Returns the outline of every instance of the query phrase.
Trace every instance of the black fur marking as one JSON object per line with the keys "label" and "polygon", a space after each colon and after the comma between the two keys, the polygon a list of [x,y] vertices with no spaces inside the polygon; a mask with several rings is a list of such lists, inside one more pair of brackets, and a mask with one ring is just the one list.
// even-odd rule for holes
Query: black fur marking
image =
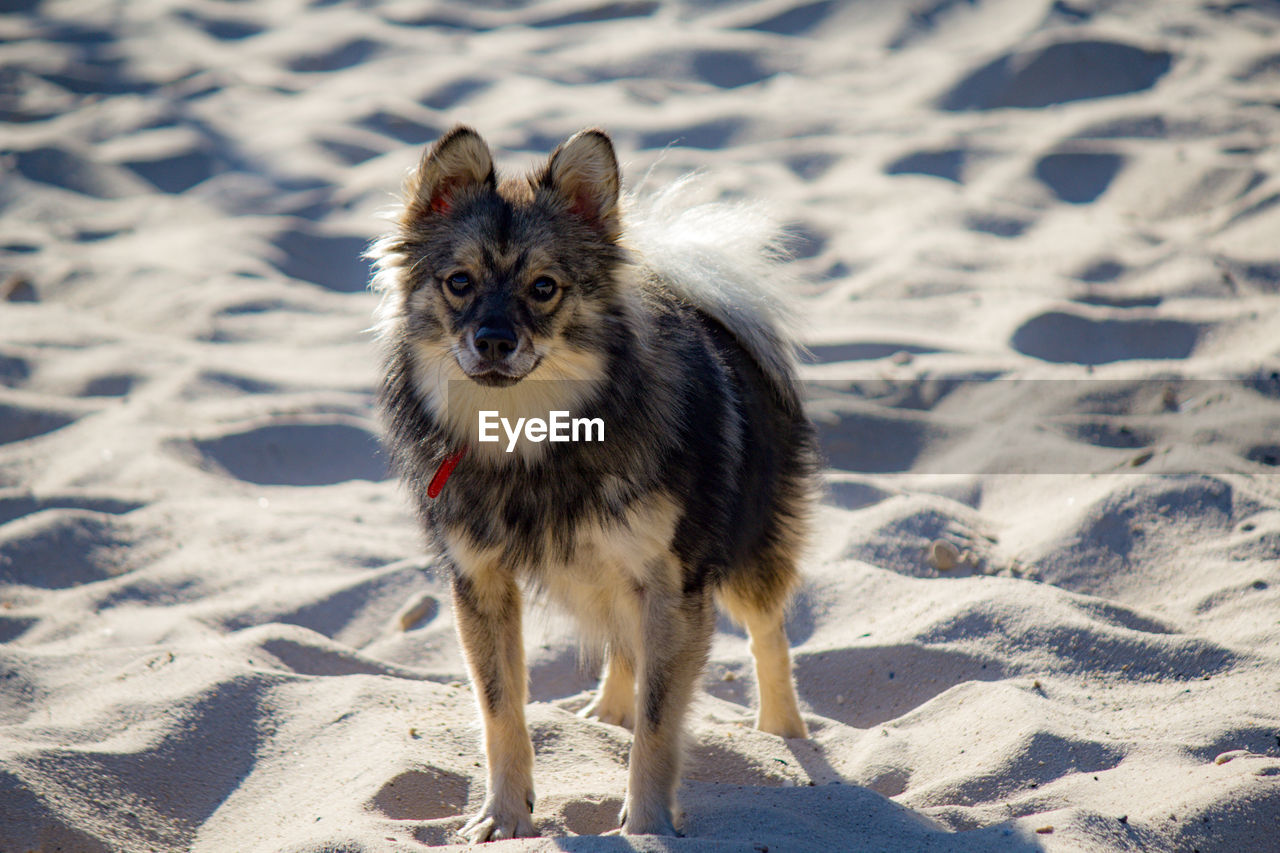
{"label": "black fur marking", "polygon": [[487,612],[480,602],[474,585],[468,577],[460,572],[454,571],[452,578],[455,607],[460,609],[459,617],[485,627],[480,630],[484,637],[482,643],[485,647],[474,649],[471,662],[481,687],[481,697],[490,714],[498,713],[506,699],[501,669],[505,656],[506,650],[495,647],[496,634],[493,630],[501,620],[510,619],[513,614],[509,612],[515,606],[515,602],[501,601],[495,612]]}
{"label": "black fur marking", "polygon": [[657,732],[661,726],[668,688],[665,670],[656,668],[649,675],[644,691],[645,723],[651,732]]}
{"label": "black fur marking", "polygon": [[654,638],[646,641],[639,653],[646,658],[641,668],[643,682],[641,686],[644,722],[648,731],[654,734],[681,716],[690,695],[690,689],[705,665],[713,626],[711,597],[707,589],[685,592],[677,597],[658,595],[646,602],[645,634]]}

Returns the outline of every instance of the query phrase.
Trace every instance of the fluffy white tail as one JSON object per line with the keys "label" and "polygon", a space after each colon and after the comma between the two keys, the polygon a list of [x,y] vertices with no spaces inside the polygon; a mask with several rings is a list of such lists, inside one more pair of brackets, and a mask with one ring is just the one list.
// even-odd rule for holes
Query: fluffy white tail
{"label": "fluffy white tail", "polygon": [[781,227],[756,204],[717,202],[689,203],[696,184],[691,175],[654,194],[642,196],[629,195],[625,200],[624,239],[636,253],[638,263],[655,273],[674,293],[709,315],[731,332],[771,379],[784,387],[792,381],[797,350],[795,340],[796,316],[783,301],[785,286],[793,280],[783,265],[787,259]]}

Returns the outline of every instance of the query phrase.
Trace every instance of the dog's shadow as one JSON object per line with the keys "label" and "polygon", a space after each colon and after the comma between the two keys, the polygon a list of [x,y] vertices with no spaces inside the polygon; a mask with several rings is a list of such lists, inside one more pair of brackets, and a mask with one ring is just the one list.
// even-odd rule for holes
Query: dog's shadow
{"label": "dog's shadow", "polygon": [[[894,851],[937,850],[1003,853],[1036,853],[1045,849],[1035,831],[1014,821],[957,832],[869,787],[852,784],[837,770],[819,741],[806,739],[782,740],[771,761],[752,761],[748,754],[734,748],[739,738],[770,737],[750,729],[727,740],[711,735],[691,739],[679,799],[685,815],[680,838],[617,835],[616,821],[621,799],[617,796],[556,797],[561,801],[537,823],[560,850],[590,853],[613,851],[697,851],[715,849],[754,851]],[[622,763],[627,739],[623,729],[575,720],[573,744],[581,750],[587,730],[596,732]],[[562,707],[533,729],[563,728]]]}
{"label": "dog's shadow", "polygon": [[[926,850],[979,851],[986,853],[1042,853],[1046,849],[1035,832],[1012,822],[961,832],[953,832],[924,816],[864,787],[843,784],[797,787],[739,785],[686,781],[679,792],[685,815],[681,837],[602,835],[578,835],[553,838],[556,849],[584,853],[613,853],[617,851],[700,851],[708,850],[777,851],[811,851],[851,853],[892,850],[901,853]],[[603,815],[617,804],[612,800],[589,812]]]}

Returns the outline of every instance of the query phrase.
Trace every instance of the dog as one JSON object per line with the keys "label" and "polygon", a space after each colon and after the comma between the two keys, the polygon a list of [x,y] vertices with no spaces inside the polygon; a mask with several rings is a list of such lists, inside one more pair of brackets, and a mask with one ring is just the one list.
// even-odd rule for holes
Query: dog
{"label": "dog", "polygon": [[[813,428],[803,412],[795,377],[795,347],[781,302],[765,285],[783,275],[775,228],[755,210],[718,202],[678,208],[679,191],[662,192],[646,203],[622,194],[615,150],[608,134],[592,128],[573,135],[527,176],[499,180],[489,147],[473,129],[458,125],[430,147],[408,179],[394,228],[373,247],[382,365],[378,404],[389,455],[450,575],[455,620],[480,710],[487,763],[487,794],[481,810],[461,831],[472,842],[534,835],[533,751],[525,720],[527,677],[522,640],[522,596],[541,594],[577,617],[587,646],[603,651],[602,685],[583,714],[633,729],[627,789],[619,820],[623,833],[677,835],[682,721],[708,657],[716,604],[747,630],[757,672],[758,728],[789,739],[808,736],[794,689],[784,617],[809,525],[819,467]],[[546,440],[527,424],[559,412],[602,424],[600,440]],[[485,435],[479,423],[496,412],[526,427],[502,442]]]}

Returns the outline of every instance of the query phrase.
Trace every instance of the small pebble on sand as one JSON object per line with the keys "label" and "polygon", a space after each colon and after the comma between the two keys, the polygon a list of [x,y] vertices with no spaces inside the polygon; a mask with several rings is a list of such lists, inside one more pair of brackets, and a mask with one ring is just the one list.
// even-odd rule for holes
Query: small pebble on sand
{"label": "small pebble on sand", "polygon": [[927,559],[930,565],[940,571],[948,571],[952,569],[958,564],[960,557],[959,549],[953,544],[945,540],[936,540],[929,546]]}

